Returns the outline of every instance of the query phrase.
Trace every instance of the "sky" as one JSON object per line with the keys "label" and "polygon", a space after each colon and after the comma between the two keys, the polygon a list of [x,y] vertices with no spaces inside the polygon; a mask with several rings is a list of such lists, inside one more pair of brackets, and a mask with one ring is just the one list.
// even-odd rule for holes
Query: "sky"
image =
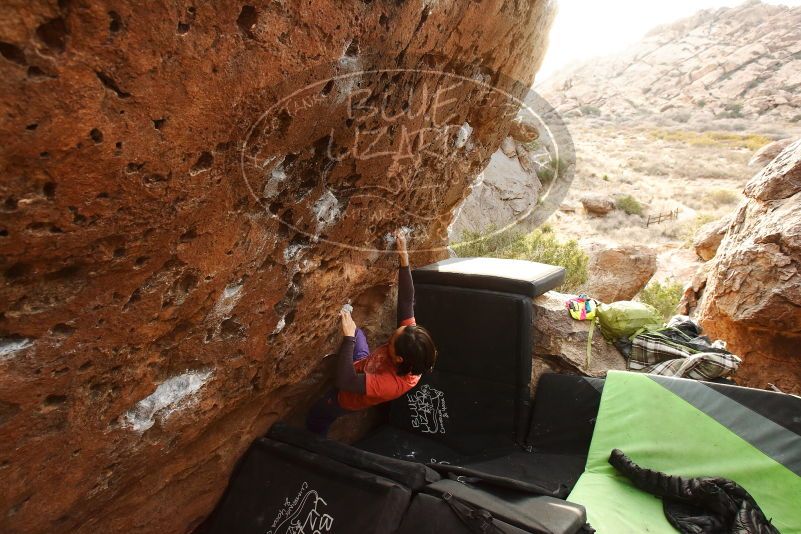
{"label": "sky", "polygon": [[[674,0],[666,1],[644,0],[557,0],[558,11],[550,37],[550,45],[542,67],[537,76],[538,83],[568,64],[618,52],[630,44],[637,42],[643,35],[656,26],[669,23],[691,15],[703,9],[738,6],[745,0]],[[763,0],[763,3],[797,6],[801,6],[801,0]]]}

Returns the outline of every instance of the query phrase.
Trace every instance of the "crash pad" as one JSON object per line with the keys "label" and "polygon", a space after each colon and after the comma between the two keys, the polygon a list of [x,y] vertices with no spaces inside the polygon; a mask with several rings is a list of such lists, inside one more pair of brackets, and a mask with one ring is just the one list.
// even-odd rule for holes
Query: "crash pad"
{"label": "crash pad", "polygon": [[[736,386],[712,386],[698,381],[612,371],[607,376],[585,470],[567,500],[586,506],[589,523],[601,534],[625,532],[675,533],[665,518],[661,500],[637,489],[607,462],[611,451],[617,447],[640,466],[684,477],[725,477],[738,483],[752,495],[767,517],[781,532],[801,532],[801,475],[801,437],[789,428],[791,421],[784,425],[761,415],[746,405],[751,403],[760,404],[759,398],[788,407],[787,413],[801,413],[801,400],[791,396],[740,388],[724,396],[719,390]],[[743,396],[751,400],[743,404],[735,399]]]}

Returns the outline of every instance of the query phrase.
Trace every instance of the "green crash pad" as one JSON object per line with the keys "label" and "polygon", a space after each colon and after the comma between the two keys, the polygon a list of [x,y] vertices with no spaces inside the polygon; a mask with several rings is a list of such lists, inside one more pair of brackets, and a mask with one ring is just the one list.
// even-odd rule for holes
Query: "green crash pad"
{"label": "green crash pad", "polygon": [[801,452],[801,437],[700,382],[680,379],[669,379],[648,375],[614,371],[609,373],[605,384],[585,470],[567,500],[585,506],[589,522],[600,534],[677,532],[664,517],[661,499],[637,489],[607,462],[613,448],[619,448],[640,466],[684,477],[717,476],[733,479],[752,495],[765,514],[782,533],[801,533],[801,477],[798,473],[798,457]]}

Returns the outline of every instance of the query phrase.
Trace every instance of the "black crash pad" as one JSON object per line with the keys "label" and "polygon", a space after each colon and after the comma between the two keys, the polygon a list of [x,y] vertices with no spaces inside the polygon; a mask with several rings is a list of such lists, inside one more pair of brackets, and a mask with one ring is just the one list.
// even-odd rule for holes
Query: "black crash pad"
{"label": "black crash pad", "polygon": [[522,260],[487,258],[452,258],[414,270],[413,275],[415,283],[453,286],[519,294],[529,297],[534,297],[556,288],[564,282],[565,268]]}
{"label": "black crash pad", "polygon": [[284,423],[276,423],[271,428],[267,436],[271,439],[295,446],[339,462],[354,468],[370,472],[400,483],[413,490],[417,490],[441,478],[437,472],[420,463],[399,460],[389,456],[376,454],[363,450],[332,440],[320,437],[304,429],[294,428]]}
{"label": "black crash pad", "polygon": [[565,496],[570,492],[585,469],[586,456],[535,452],[517,449],[489,458],[474,457],[466,460],[462,464],[465,468],[479,472],[532,484],[536,484],[552,490],[563,489]]}
{"label": "black crash pad", "polygon": [[436,344],[438,352],[436,370],[492,381],[528,387],[530,382],[532,334],[532,308],[531,299],[511,294],[423,284],[417,284],[415,288],[416,296],[415,312],[417,323],[425,327],[431,334]]}
{"label": "black crash pad", "polygon": [[476,454],[496,448],[507,447],[515,444],[519,414],[518,393],[513,385],[477,379],[456,374],[436,371],[423,377],[418,385],[406,394],[392,403],[390,413],[390,424],[405,431],[443,444],[460,454],[467,455]]}
{"label": "black crash pad", "polygon": [[600,379],[552,373],[546,373],[539,378],[532,410],[530,428],[526,442],[530,449],[536,452],[559,454],[572,454],[587,457],[600,403],[604,380]]}
{"label": "black crash pad", "polygon": [[[525,447],[517,447],[503,430],[514,424],[508,409],[511,393],[498,384],[487,385],[475,380],[462,380],[449,373],[444,379],[434,374],[430,382],[426,381],[410,392],[415,408],[396,401],[391,412],[392,425],[386,425],[357,444],[361,448],[395,458],[426,463],[444,463],[461,466],[483,473],[541,485],[554,489],[563,486],[570,490],[583,472],[600,401],[603,380],[569,375],[545,374],[539,380]],[[442,391],[447,417],[441,419],[445,433],[423,432],[412,424],[419,411],[423,412],[427,431],[436,426],[439,403],[429,401],[427,411],[420,410],[421,401],[415,398],[426,384],[440,386],[435,390]]]}
{"label": "black crash pad", "polygon": [[586,513],[583,506],[546,496],[539,496],[498,488],[477,487],[469,483],[448,479],[444,479],[427,487],[425,492],[440,497],[449,495],[475,508],[488,511],[495,518],[528,532],[561,533],[568,534],[578,532],[586,524]]}
{"label": "black crash pad", "polygon": [[[480,395],[483,384],[493,383],[510,387],[511,394],[504,389],[500,403],[506,403],[511,397],[515,428],[510,430],[520,442],[524,441],[529,419],[532,333],[532,306],[530,298],[518,295],[445,286],[418,284],[416,288],[416,315],[418,323],[430,331],[438,349],[436,371],[442,376],[449,375],[478,380],[472,394]],[[483,399],[489,399],[489,388]],[[404,405],[406,401],[402,399],[397,401]]]}
{"label": "black crash pad", "polygon": [[[400,528],[397,534],[475,534],[476,530],[469,528],[445,501],[438,497],[426,494],[418,494],[414,498],[407,514],[404,518]],[[491,518],[492,524],[496,530],[494,534],[523,534],[527,532],[495,518]]]}
{"label": "black crash pad", "polygon": [[345,533],[361,534],[365,533],[388,534],[396,531],[411,501],[411,491],[392,480],[354,468],[312,452],[262,437],[254,443],[237,466],[225,495],[203,529],[203,534],[290,534],[294,532]]}

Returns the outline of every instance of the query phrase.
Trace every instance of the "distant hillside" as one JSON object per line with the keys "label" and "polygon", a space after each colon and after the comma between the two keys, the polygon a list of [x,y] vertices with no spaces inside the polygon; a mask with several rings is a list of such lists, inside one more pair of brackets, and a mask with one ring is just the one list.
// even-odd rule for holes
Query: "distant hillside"
{"label": "distant hillside", "polygon": [[693,16],[672,24],[655,28],[636,45],[617,55],[592,60],[557,73],[537,88],[564,116],[597,116],[623,121],[638,118],[669,119],[678,122],[745,122],[766,125],[779,123],[801,125],[801,7],[791,8],[753,1],[738,7],[701,11]]}

